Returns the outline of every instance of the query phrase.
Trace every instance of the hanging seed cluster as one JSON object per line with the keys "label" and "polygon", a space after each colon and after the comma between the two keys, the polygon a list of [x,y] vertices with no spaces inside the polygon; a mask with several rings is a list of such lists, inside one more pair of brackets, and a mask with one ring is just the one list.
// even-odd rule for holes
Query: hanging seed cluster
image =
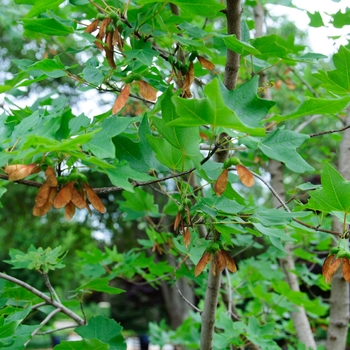
{"label": "hanging seed cluster", "polygon": [[350,252],[343,249],[337,247],[333,247],[330,252],[327,258],[326,258],[322,267],[322,274],[324,277],[326,283],[330,283],[332,279],[336,272],[342,264],[342,271],[343,277],[346,281],[350,283]]}
{"label": "hanging seed cluster", "polygon": [[[46,180],[40,187],[35,200],[35,204],[33,211],[33,216],[43,216],[53,207],[57,209],[61,208],[65,208],[65,218],[70,221],[75,213],[76,209],[87,209],[91,216],[92,212],[89,203],[100,213],[105,213],[106,210],[101,200],[95,192],[89,185],[86,178],[83,174],[73,174],[67,177],[57,177],[54,168],[49,165],[45,171],[45,176]],[[5,167],[5,172],[9,177],[9,181],[18,181],[23,179],[30,175],[41,171],[41,167],[36,164],[31,164],[27,165],[21,164],[16,164]]]}
{"label": "hanging seed cluster", "polygon": [[237,270],[237,266],[235,262],[228,252],[221,247],[217,248],[213,246],[219,243],[215,243],[205,251],[196,266],[194,273],[197,277],[204,269],[208,263],[212,261],[212,272],[215,277],[222,272],[226,267],[230,272],[235,273]]}
{"label": "hanging seed cluster", "polygon": [[118,20],[116,16],[112,16],[101,19],[97,18],[86,27],[85,32],[90,33],[90,34],[98,30],[98,32],[95,37],[96,38],[95,45],[102,51],[104,51],[109,65],[112,69],[116,69],[116,65],[114,59],[114,48],[116,45],[121,53],[123,50],[124,42],[121,35],[122,27],[122,23]]}

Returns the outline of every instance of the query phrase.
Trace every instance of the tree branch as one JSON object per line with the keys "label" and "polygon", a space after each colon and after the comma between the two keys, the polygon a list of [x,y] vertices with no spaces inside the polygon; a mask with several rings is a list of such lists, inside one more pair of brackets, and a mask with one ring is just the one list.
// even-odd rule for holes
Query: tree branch
{"label": "tree branch", "polygon": [[55,309],[41,322],[39,327],[31,333],[32,338],[27,341],[24,345],[25,346],[27,346],[32,339],[46,323],[55,315],[60,312],[62,311],[60,310],[62,309],[59,308]]}
{"label": "tree branch", "polygon": [[58,309],[69,317],[73,319],[75,321],[80,325],[85,325],[85,323],[83,319],[72,311],[66,307],[62,304],[57,302],[46,295],[40,291],[28,284],[18,279],[0,272],[0,278],[7,280],[20,286],[26,289],[30,292],[34,294],[45,301],[46,303],[51,305]]}

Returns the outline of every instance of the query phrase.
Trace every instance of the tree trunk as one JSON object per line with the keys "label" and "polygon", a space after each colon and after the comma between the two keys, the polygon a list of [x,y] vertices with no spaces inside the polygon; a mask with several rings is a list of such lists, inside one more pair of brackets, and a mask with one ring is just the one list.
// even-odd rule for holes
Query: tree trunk
{"label": "tree trunk", "polygon": [[[316,345],[308,318],[304,308],[296,306],[297,311],[291,313],[291,315],[296,332],[298,340],[305,344],[308,349],[316,349]],[[289,242],[285,243],[286,257],[280,261],[281,266],[286,276],[287,281],[292,291],[300,291],[299,284],[297,276],[292,272],[295,271],[295,264],[292,251],[292,248]],[[271,175],[271,184],[272,186],[283,201],[285,201],[285,192],[283,180],[283,168],[281,163],[273,160],[269,160],[268,168]],[[254,7],[254,12],[256,33],[256,37],[262,36],[263,34],[264,10],[261,4]],[[260,76],[259,86],[264,86],[268,79],[264,71]],[[277,198],[273,197],[273,203],[274,207],[278,207],[280,204]],[[264,94],[264,98],[271,99],[271,93],[268,89]]]}
{"label": "tree trunk", "polygon": [[[221,274],[213,275],[211,271],[212,264],[211,262],[204,304],[204,309],[202,315],[202,320],[200,342],[200,350],[211,350],[214,331],[214,327],[217,304],[221,281]],[[227,0],[226,5],[226,11],[228,34],[235,34],[239,40],[241,36],[241,12],[242,12],[240,0]],[[236,85],[240,63],[240,55],[228,49],[227,52],[227,58],[225,66],[224,84],[228,90],[235,89]],[[228,151],[218,151],[215,156],[215,161],[224,162],[228,155]],[[223,133],[219,135],[218,139],[226,138],[226,134]],[[219,232],[213,233],[219,237]]]}
{"label": "tree trunk", "polygon": [[[327,335],[326,349],[337,350],[342,350],[346,348],[346,343],[348,331],[349,313],[349,284],[343,279],[341,267],[332,279],[330,303],[330,322]],[[350,180],[350,162],[348,161],[350,156],[350,130],[348,129],[344,131],[339,151],[338,170],[346,180]],[[335,220],[333,224],[333,229],[338,232],[342,232],[343,228],[340,222]],[[347,116],[345,121],[345,125],[350,124],[350,108],[348,108]]]}

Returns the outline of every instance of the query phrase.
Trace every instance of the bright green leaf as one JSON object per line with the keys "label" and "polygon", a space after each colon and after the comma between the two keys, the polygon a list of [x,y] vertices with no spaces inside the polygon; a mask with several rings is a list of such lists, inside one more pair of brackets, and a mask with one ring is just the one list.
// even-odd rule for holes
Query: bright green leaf
{"label": "bright green leaf", "polygon": [[314,98],[306,97],[305,100],[295,111],[283,116],[276,116],[267,120],[271,121],[275,121],[279,122],[297,118],[305,116],[311,116],[315,114],[320,114],[324,115],[329,114],[333,114],[337,113],[341,111],[348,105],[350,101],[350,96],[337,99],[328,99]]}
{"label": "bright green leaf", "polygon": [[116,295],[114,294],[119,294],[125,292],[124,290],[117,288],[109,286],[110,279],[106,278],[96,278],[87,283],[82,285],[77,288],[76,287],[76,291],[87,290],[91,290]]}
{"label": "bright green leaf", "polygon": [[234,35],[227,36],[222,38],[225,43],[226,46],[231,50],[240,54],[247,53],[255,55],[261,55],[261,52],[255,48],[255,47],[250,44],[246,42],[241,41],[233,34]]}
{"label": "bright green leaf", "polygon": [[309,26],[317,28],[320,27],[324,26],[324,23],[322,18],[320,14],[321,13],[317,11],[313,14],[308,11],[307,12],[308,17],[309,15],[310,21]]}
{"label": "bright green leaf", "polygon": [[350,213],[350,182],[345,180],[337,170],[332,167],[329,163],[324,163],[324,168],[321,177],[322,188],[310,192],[310,199],[308,203],[307,202],[307,207],[329,213],[333,211],[340,211],[346,213]]}
{"label": "bright green leaf", "polygon": [[277,58],[284,58],[288,56],[289,50],[279,44],[278,43],[278,39],[277,35],[273,34],[272,35],[264,36],[263,37],[252,40],[251,39],[251,44],[262,54],[256,56],[262,59]]}
{"label": "bright green leaf", "polygon": [[156,157],[160,163],[162,163],[173,171],[183,171],[188,170],[191,166],[188,158],[186,159],[181,151],[173,146],[168,142],[164,139],[148,135],[148,140],[152,148],[156,154]]}
{"label": "bright green leaf", "polygon": [[347,7],[345,13],[344,13],[340,10],[336,13],[332,15],[333,19],[332,23],[335,28],[342,28],[350,23],[350,8]]}
{"label": "bright green leaf", "polygon": [[207,97],[203,99],[185,99],[177,97],[173,97],[173,99],[177,114],[181,116],[166,125],[169,126],[184,126],[182,127],[205,125],[212,125],[214,129],[219,126],[231,128],[235,130],[249,133],[253,135],[260,135],[264,134],[264,129],[260,128],[255,128],[245,125],[232,110],[227,107],[221,94],[219,80],[214,78],[211,82],[204,87],[204,91]]}
{"label": "bright green leaf", "polygon": [[340,95],[349,94],[350,92],[350,50],[343,46],[340,46],[339,51],[333,57],[333,62],[336,69],[331,71],[326,71],[322,70],[315,74],[313,76],[323,82],[322,87],[329,91],[333,92]]}
{"label": "bright green leaf", "polygon": [[23,19],[24,27],[25,29],[44,34],[55,36],[66,36],[73,33],[75,31],[72,27],[64,25],[56,20],[51,18],[37,18],[35,19]]}
{"label": "bright green leaf", "polygon": [[34,0],[33,3],[34,5],[26,16],[27,17],[33,17],[59,6],[65,0]]}

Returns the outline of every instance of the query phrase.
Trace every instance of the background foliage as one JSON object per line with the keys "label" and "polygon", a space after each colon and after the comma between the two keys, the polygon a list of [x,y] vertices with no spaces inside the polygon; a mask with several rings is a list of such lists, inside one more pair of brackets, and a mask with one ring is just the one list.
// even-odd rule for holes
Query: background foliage
{"label": "background foliage", "polygon": [[[0,58],[2,67],[0,92],[5,95],[0,118],[0,194],[2,198],[0,237],[2,241],[0,287],[0,345],[5,349],[22,349],[52,329],[54,320],[71,318],[82,340],[72,343],[63,341],[54,349],[126,349],[125,331],[150,334],[152,343],[162,345],[169,343],[188,349],[205,349],[199,342],[208,274],[223,274],[215,320],[214,349],[247,347],[265,349],[306,349],[298,339],[292,315],[299,306],[306,311],[318,348],[322,350],[329,322],[329,286],[321,274],[322,261],[330,254],[345,266],[350,254],[346,243],[348,236],[349,184],[336,169],[342,135],[349,127],[346,116],[350,98],[350,46],[341,46],[332,58],[310,51],[305,42],[305,34],[288,21],[280,22],[265,12],[269,24],[263,37],[255,36],[257,21],[254,10],[258,6],[272,6],[273,1],[242,1],[241,36],[227,33],[225,5],[216,0],[166,2],[153,0],[126,1],[51,0],[3,0],[0,16],[1,42]],[[229,90],[224,82],[227,49],[240,55],[240,64],[236,89]],[[282,164],[286,199],[271,186],[274,176],[269,167],[274,160]],[[293,290],[280,263],[289,255],[294,261],[300,290]],[[349,12],[331,15],[332,25],[338,28],[349,24]],[[113,314],[104,314],[93,306],[102,300],[112,303]],[[319,12],[308,13],[312,28],[325,25]],[[341,232],[331,227],[334,219],[343,223]],[[327,281],[332,279],[335,269],[323,272]],[[225,162],[219,162],[216,155],[227,151]],[[277,208],[273,203],[273,197],[280,202]],[[295,7],[290,1],[282,5]]]}

